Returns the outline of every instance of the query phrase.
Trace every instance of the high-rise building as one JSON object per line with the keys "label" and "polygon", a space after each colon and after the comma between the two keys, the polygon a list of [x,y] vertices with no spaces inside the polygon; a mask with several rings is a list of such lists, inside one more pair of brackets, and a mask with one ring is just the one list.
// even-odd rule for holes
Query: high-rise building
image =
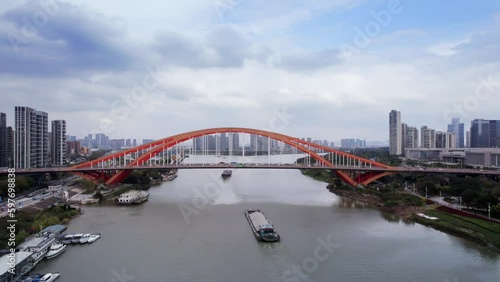
{"label": "high-rise building", "polygon": [[229,151],[229,139],[226,133],[221,133],[220,136],[220,148],[222,152],[226,152]]}
{"label": "high-rise building", "polygon": [[354,148],[355,146],[355,139],[349,138],[344,138],[346,139],[341,139],[341,148]]}
{"label": "high-rise building", "polygon": [[66,120],[55,120],[51,122],[51,161],[52,165],[57,166],[61,166],[65,164],[66,156],[66,142],[67,144],[66,135]]}
{"label": "high-rise building", "polygon": [[240,144],[239,143],[239,134],[237,133],[228,133],[229,147],[229,151],[232,152],[239,151]]}
{"label": "high-rise building", "polygon": [[366,141],[361,139],[347,138],[349,139],[341,139],[341,147],[344,148],[365,148],[366,146]]}
{"label": "high-rise building", "polygon": [[390,154],[393,155],[401,155],[402,153],[402,135],[401,118],[401,114],[399,111],[393,110],[389,113],[389,132]]}
{"label": "high-rise building", "polygon": [[436,141],[435,148],[456,148],[456,142],[455,133],[451,132],[442,132],[438,131],[440,132],[436,132],[435,137],[436,135]]}
{"label": "high-rise building", "polygon": [[98,148],[102,148],[110,146],[110,144],[108,144],[109,138],[109,137],[102,133],[99,133],[95,134],[95,143],[94,147]]}
{"label": "high-rise building", "polygon": [[7,153],[7,118],[5,113],[0,113],[0,167],[6,167],[8,166]]}
{"label": "high-rise building", "polygon": [[15,107],[15,122],[13,154],[14,156],[14,167],[19,168],[26,169],[34,167],[43,167],[47,165],[49,161],[48,151],[49,153],[48,115],[46,112],[36,111],[32,108],[26,107]]}
{"label": "high-rise building", "polygon": [[470,138],[471,140],[471,148],[496,148],[500,147],[500,120],[488,120],[476,119],[471,122]]}
{"label": "high-rise building", "polygon": [[408,127],[406,123],[401,123],[401,149],[403,154],[405,152],[407,136],[407,129]]}
{"label": "high-rise building", "polygon": [[68,141],[66,146],[67,150],[66,152],[68,156],[76,154],[80,154],[81,148],[80,141]]}
{"label": "high-rise building", "polygon": [[68,142],[71,141],[76,141],[77,139],[77,137],[76,136],[68,135],[67,134],[66,139]]}
{"label": "high-rise building", "polygon": [[421,147],[424,148],[435,148],[436,146],[436,131],[433,129],[428,128],[427,126],[423,126],[421,129]]}
{"label": "high-rise building", "polygon": [[418,139],[419,141],[418,129],[415,127],[408,126],[407,128],[406,126],[406,131],[404,135],[405,137],[404,144],[405,142],[405,149],[408,148],[418,148],[419,144]]}
{"label": "high-rise building", "polygon": [[258,136],[257,149],[257,151],[268,151],[269,139],[268,137],[260,136]]}
{"label": "high-rise building", "polygon": [[471,134],[470,130],[466,132],[466,148],[470,148],[471,144]]}
{"label": "high-rise building", "polygon": [[48,113],[41,111],[35,111],[34,113],[36,118],[35,129],[36,134],[35,135],[35,149],[36,163],[36,167],[44,167],[48,165],[50,160],[49,155],[49,151],[50,135],[48,131]]}
{"label": "high-rise building", "polygon": [[464,124],[460,122],[460,118],[456,117],[455,117],[451,119],[451,124],[448,125],[448,129],[447,132],[452,133],[454,133],[456,137],[455,140],[455,147],[453,148],[461,148],[465,147],[464,144]]}
{"label": "high-rise building", "polygon": [[14,147],[14,137],[13,128],[9,126],[6,131],[6,153],[7,165],[8,167],[12,167],[13,165],[14,152],[13,154]]}

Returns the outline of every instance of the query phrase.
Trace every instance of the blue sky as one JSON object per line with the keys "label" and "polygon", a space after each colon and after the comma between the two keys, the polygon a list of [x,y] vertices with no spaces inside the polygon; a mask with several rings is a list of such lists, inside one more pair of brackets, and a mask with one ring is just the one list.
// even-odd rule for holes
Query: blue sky
{"label": "blue sky", "polygon": [[[49,112],[49,119],[67,119],[69,134],[82,136],[89,132],[103,132],[115,138],[160,138],[177,133],[209,127],[234,126],[268,129],[277,112],[286,109],[291,118],[279,129],[285,134],[335,140],[343,138],[359,138],[374,140],[388,140],[388,114],[391,109],[401,110],[404,123],[418,127],[425,125],[443,131],[452,115],[459,115],[467,125],[472,118],[499,119],[500,87],[500,3],[496,1],[445,1],[293,0],[248,0],[170,1],[148,0],[116,3],[97,0],[43,1],[2,1],[0,8],[0,90],[2,94],[0,111],[8,113],[8,123],[13,124],[13,106],[25,105]],[[373,14],[391,16],[387,22],[378,21]],[[30,22],[35,31],[27,30],[26,21]],[[103,128],[102,124],[111,121],[112,128]],[[359,44],[360,35],[369,40]],[[397,12],[390,10],[396,4]]]}

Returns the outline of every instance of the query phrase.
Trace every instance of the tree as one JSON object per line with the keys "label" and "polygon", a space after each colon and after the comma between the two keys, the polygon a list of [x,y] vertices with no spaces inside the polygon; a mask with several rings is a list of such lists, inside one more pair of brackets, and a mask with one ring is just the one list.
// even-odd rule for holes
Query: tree
{"label": "tree", "polygon": [[497,205],[498,201],[496,197],[495,197],[490,193],[482,193],[475,199],[476,207],[479,209],[487,209],[489,203],[492,206]]}
{"label": "tree", "polygon": [[479,193],[477,191],[469,189],[468,189],[464,191],[461,196],[462,202],[467,205],[468,209],[472,203],[475,199],[479,197]]}

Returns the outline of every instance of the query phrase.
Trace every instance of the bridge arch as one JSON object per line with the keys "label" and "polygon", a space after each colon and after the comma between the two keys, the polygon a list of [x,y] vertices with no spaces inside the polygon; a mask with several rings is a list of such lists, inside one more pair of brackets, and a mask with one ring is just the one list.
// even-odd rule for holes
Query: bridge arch
{"label": "bridge arch", "polygon": [[[337,161],[341,159],[345,163],[359,166],[361,172],[363,167],[374,167],[390,169],[390,166],[350,154],[331,148],[323,146],[294,137],[278,133],[250,128],[234,127],[223,127],[219,128],[212,128],[192,131],[171,136],[146,144],[105,156],[98,159],[75,165],[73,168],[89,168],[102,166],[104,172],[106,168],[105,164],[113,162],[122,157],[124,158],[129,155],[147,151],[126,165],[127,169],[143,165],[152,158],[164,151],[186,141],[207,135],[223,133],[240,133],[253,134],[265,137],[279,141],[289,145],[307,154],[316,160],[326,168],[337,168],[339,163],[331,162],[310,148],[316,148],[332,155],[332,162],[335,156]],[[355,175],[351,172],[347,172],[336,169],[335,172],[342,180],[352,186],[365,185],[390,173],[387,172],[376,172],[370,171],[370,173]],[[108,185],[115,184],[123,180],[131,173],[130,169],[120,171],[109,178],[104,182]],[[92,173],[79,174],[88,179],[96,180],[98,178],[102,178],[104,174]]]}

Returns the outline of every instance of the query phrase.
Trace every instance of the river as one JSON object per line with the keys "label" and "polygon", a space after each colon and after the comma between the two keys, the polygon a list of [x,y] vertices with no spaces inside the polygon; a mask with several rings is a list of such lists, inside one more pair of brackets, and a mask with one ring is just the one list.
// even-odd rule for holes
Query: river
{"label": "river", "polygon": [[[361,203],[338,197],[327,190],[325,184],[302,175],[299,170],[278,170],[234,169],[232,177],[224,181],[220,177],[221,170],[186,170],[179,170],[177,179],[151,188],[149,201],[139,206],[84,206],[84,213],[68,225],[68,233],[102,232],[102,238],[91,245],[71,245],[60,257],[37,264],[35,272],[62,272],[58,282],[94,282],[237,281],[429,281],[444,282],[481,281],[500,281],[500,257],[494,252],[461,239],[421,225],[403,221]],[[261,208],[275,226],[282,239],[279,243],[257,243],[244,216],[244,209]],[[277,162],[288,163],[293,156],[233,157],[232,161]],[[197,162],[205,156],[192,156],[185,161]]]}

